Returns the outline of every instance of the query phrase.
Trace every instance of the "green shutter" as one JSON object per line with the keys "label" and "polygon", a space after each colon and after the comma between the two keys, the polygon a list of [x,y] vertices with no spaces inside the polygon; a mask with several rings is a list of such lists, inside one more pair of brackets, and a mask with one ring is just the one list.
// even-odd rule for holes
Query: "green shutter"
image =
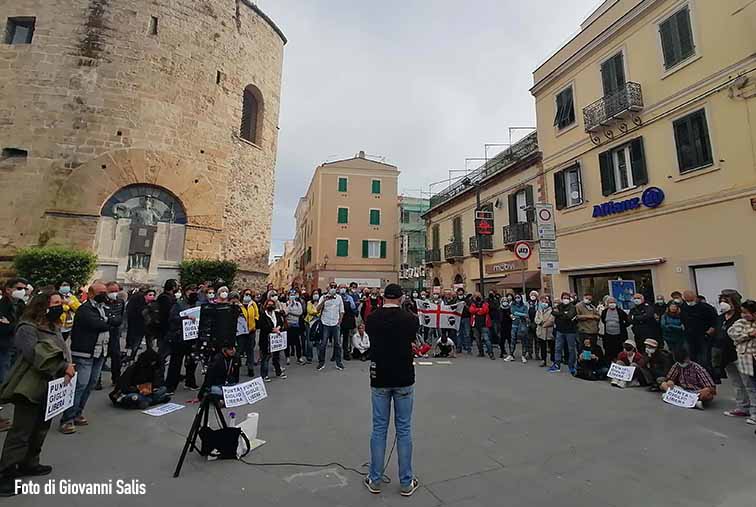
{"label": "green shutter", "polygon": [[680,60],[684,60],[693,55],[695,51],[690,21],[690,15],[689,10],[687,7],[677,13],[676,17],[679,41],[680,55]]}
{"label": "green shutter", "polygon": [[674,23],[674,16],[661,23],[659,28],[664,59],[666,68],[671,68],[677,63],[676,36],[677,36]]}
{"label": "green shutter", "polygon": [[362,258],[368,258],[369,254],[369,244],[368,240],[362,240]]}
{"label": "green shutter", "polygon": [[380,210],[370,210],[370,225],[376,225],[374,226],[380,225]]}
{"label": "green shutter", "polygon": [[339,239],[341,240],[337,240],[337,253],[336,251],[337,257],[344,257],[348,256],[348,240],[343,240]]}
{"label": "green shutter", "polygon": [[565,171],[561,171],[554,174],[555,194],[555,199],[557,211],[563,209],[567,206],[567,196],[565,176]]}
{"label": "green shutter", "polygon": [[387,242],[385,241],[381,241],[380,244],[380,258],[385,259],[387,255]]}
{"label": "green shutter", "polygon": [[526,214],[528,223],[532,223],[536,220],[535,216],[534,199],[534,190],[532,185],[528,185],[525,189],[526,197],[526,207],[527,205]]}
{"label": "green shutter", "polygon": [[510,226],[515,226],[518,222],[518,218],[516,198],[516,193],[512,193],[508,195],[508,206],[509,222]]}
{"label": "green shutter", "polygon": [[347,188],[348,182],[347,178],[343,177],[339,177],[338,180],[338,191],[341,192],[347,192]]}
{"label": "green shutter", "polygon": [[380,194],[381,192],[381,180],[372,180],[372,193],[375,194]]}
{"label": "green shutter", "polygon": [[338,208],[338,224],[348,224],[348,208],[340,208],[342,207]]}
{"label": "green shutter", "polygon": [[602,195],[607,196],[612,194],[616,191],[616,187],[614,177],[614,169],[611,150],[599,154],[600,169],[602,188]]}
{"label": "green shutter", "polygon": [[630,146],[631,162],[631,168],[633,179],[633,184],[637,186],[648,184],[648,177],[645,160],[643,140],[642,137],[632,141]]}

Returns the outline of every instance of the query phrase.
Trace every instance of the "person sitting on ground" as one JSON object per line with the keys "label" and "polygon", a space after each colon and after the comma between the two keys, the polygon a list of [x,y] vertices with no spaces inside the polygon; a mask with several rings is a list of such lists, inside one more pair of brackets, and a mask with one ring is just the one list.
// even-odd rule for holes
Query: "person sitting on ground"
{"label": "person sitting on ground", "polygon": [[705,404],[707,404],[713,400],[717,393],[716,386],[713,379],[706,369],[694,361],[690,360],[690,356],[686,348],[680,348],[675,355],[675,363],[667,374],[665,380],[660,386],[661,391],[665,392],[677,386],[689,392],[698,394],[699,398],[695,408],[703,409]]}
{"label": "person sitting on ground", "polygon": [[115,406],[128,409],[144,409],[150,406],[167,402],[171,399],[165,386],[156,387],[160,384],[158,363],[160,355],[155,351],[150,349],[140,354],[135,363],[131,364],[122,374],[117,382],[113,391],[109,394],[109,398]]}
{"label": "person sitting on ground", "polygon": [[231,341],[223,344],[220,352],[216,354],[207,370],[204,381],[199,393],[199,398],[202,399],[205,395],[210,394],[218,396],[222,396],[222,386],[236,385],[239,381],[239,373],[240,363],[236,353],[235,344]]}
{"label": "person sitting on ground", "polygon": [[659,343],[653,339],[646,339],[644,342],[645,350],[648,361],[647,366],[641,369],[641,373],[649,386],[649,391],[656,392],[660,390],[659,386],[661,385],[674,362],[671,353],[659,346]]}
{"label": "person sitting on ground", "polygon": [[593,342],[590,337],[584,337],[582,350],[578,356],[577,370],[576,377],[586,380],[594,381],[604,379],[608,370],[608,366],[602,349],[598,344]]}
{"label": "person sitting on ground", "polygon": [[618,356],[616,363],[622,366],[631,366],[635,367],[633,377],[629,384],[627,381],[612,379],[611,384],[616,387],[623,388],[627,387],[646,386],[647,383],[640,370],[647,366],[647,360],[642,353],[637,351],[635,343],[632,339],[627,339],[623,345],[623,350]]}
{"label": "person sitting on ground", "polygon": [[445,358],[455,358],[455,346],[454,341],[447,336],[443,334],[437,341],[435,345],[434,357],[438,358],[440,357]]}
{"label": "person sitting on ground", "polygon": [[364,323],[360,323],[357,328],[357,332],[352,337],[353,346],[352,357],[358,360],[365,361],[369,359],[370,345],[369,337],[365,331],[365,327]]}

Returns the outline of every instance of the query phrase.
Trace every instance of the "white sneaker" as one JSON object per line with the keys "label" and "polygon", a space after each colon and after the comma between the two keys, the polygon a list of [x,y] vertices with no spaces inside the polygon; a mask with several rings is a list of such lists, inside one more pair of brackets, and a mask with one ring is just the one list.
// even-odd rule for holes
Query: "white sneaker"
{"label": "white sneaker", "polygon": [[504,359],[504,361],[509,362],[513,361],[514,359],[515,358],[511,355],[507,355]]}
{"label": "white sneaker", "polygon": [[521,359],[521,362],[524,364],[528,363],[527,362],[527,360],[525,356],[524,355]]}
{"label": "white sneaker", "polygon": [[700,401],[697,401],[694,408],[701,410],[704,410],[704,406],[702,401],[698,400]]}

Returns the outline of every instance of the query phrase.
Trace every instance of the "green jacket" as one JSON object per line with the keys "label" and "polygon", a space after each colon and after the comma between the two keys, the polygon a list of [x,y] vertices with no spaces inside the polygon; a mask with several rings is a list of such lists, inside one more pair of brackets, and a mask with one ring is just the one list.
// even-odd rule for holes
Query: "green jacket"
{"label": "green jacket", "polygon": [[40,404],[45,402],[49,381],[59,378],[63,375],[69,363],[66,358],[65,342],[55,333],[39,328],[30,322],[22,322],[17,329],[16,336],[17,342],[20,337],[26,337],[29,347],[27,356],[20,350],[15,363],[6,381],[0,388],[0,403],[12,402],[20,398],[32,403]]}

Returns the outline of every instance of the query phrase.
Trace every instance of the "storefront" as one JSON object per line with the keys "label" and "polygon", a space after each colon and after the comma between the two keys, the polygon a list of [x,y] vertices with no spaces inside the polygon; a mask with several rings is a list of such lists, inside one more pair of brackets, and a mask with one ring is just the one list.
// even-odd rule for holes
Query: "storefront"
{"label": "storefront", "polygon": [[[524,285],[526,293],[532,290],[541,290],[541,273],[537,270],[528,270],[528,263],[516,260],[512,261],[490,263],[485,265],[485,291],[488,292],[495,289],[500,293],[522,293]],[[480,291],[480,276],[475,276],[471,278],[476,291]]]}

